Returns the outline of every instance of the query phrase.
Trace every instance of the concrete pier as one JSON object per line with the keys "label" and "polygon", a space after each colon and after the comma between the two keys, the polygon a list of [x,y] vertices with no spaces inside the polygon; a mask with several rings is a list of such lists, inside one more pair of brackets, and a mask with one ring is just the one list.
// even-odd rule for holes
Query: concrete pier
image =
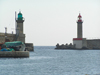
{"label": "concrete pier", "polygon": [[34,51],[34,48],[33,43],[25,43],[26,49],[26,51]]}
{"label": "concrete pier", "polygon": [[7,51],[0,51],[0,58],[3,57],[11,57],[18,58],[29,57],[29,51],[11,51],[13,52]]}

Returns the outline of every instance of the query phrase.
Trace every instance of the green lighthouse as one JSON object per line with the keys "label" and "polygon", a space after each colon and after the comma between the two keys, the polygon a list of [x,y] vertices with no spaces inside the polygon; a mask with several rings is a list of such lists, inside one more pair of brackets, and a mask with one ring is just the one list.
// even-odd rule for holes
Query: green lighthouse
{"label": "green lighthouse", "polygon": [[23,34],[23,25],[24,19],[21,12],[19,12],[18,14],[17,21],[16,19],[17,24],[16,28],[19,30],[19,34]]}
{"label": "green lighthouse", "polygon": [[25,34],[23,32],[23,28],[24,30],[23,25],[24,19],[21,12],[19,12],[16,19],[16,41],[21,41],[25,43]]}

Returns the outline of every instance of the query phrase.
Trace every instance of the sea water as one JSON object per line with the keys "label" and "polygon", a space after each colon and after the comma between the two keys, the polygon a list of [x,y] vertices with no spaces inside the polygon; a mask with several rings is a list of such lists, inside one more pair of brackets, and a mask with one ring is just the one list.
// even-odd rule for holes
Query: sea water
{"label": "sea water", "polygon": [[85,74],[90,75],[100,75],[100,50],[54,50],[55,46],[35,46],[34,48],[34,52],[30,52],[30,57],[28,58],[0,58],[0,75],[87,75]]}

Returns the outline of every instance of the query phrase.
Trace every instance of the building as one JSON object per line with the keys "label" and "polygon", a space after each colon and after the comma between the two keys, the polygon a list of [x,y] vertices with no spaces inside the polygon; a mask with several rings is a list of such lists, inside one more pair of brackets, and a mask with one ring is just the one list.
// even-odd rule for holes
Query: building
{"label": "building", "polygon": [[82,27],[83,21],[82,22],[82,17],[79,13],[77,24],[77,38],[73,38],[73,46],[72,44],[70,45],[71,44],[67,45],[63,45],[65,44],[61,45],[57,44],[56,47],[56,49],[100,49],[100,39],[91,39],[83,38],[83,31],[82,33],[83,29],[82,31],[83,27],[82,29],[83,25]]}
{"label": "building", "polygon": [[15,14],[15,25],[16,33],[14,35],[12,31],[12,33],[7,33],[7,28],[5,26],[5,33],[0,33],[0,43],[8,42],[17,41],[23,41],[21,42],[25,43],[26,47],[27,50],[32,51],[33,51],[33,43],[26,43],[25,40],[25,34],[23,32],[23,27],[24,19],[21,12],[18,13],[18,17],[16,19],[16,11]]}

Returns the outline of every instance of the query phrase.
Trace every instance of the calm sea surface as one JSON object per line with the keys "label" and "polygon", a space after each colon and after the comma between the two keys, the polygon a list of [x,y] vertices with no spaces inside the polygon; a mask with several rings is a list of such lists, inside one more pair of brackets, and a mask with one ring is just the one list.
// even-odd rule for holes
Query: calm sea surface
{"label": "calm sea surface", "polygon": [[30,57],[28,58],[0,58],[0,75],[87,75],[85,74],[92,75],[100,75],[100,50],[57,50],[53,49],[56,47],[52,46],[35,46],[34,50],[35,50],[34,52],[30,52]]}

